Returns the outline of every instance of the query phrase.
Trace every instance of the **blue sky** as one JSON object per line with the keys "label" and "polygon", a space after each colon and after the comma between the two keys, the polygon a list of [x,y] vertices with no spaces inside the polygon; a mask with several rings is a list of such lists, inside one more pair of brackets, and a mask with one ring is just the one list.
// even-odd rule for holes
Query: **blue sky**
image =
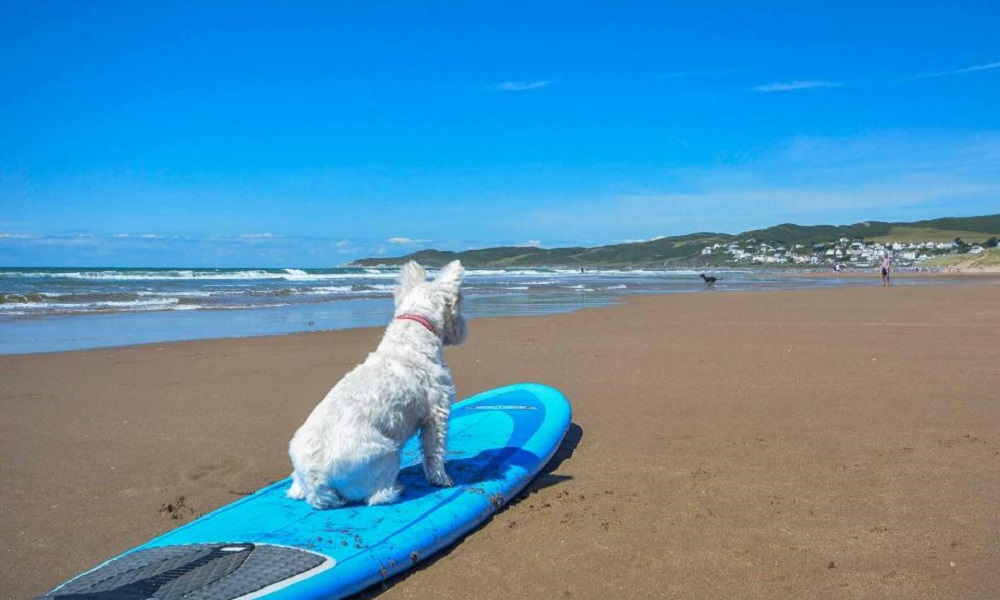
{"label": "blue sky", "polygon": [[780,223],[843,224],[869,220],[899,221],[1000,213],[1000,2],[771,3],[721,2],[49,2],[33,0],[0,3],[0,264],[87,266],[333,266],[361,256],[398,255],[427,247],[458,250],[499,245],[596,245],[702,231],[738,232]]}

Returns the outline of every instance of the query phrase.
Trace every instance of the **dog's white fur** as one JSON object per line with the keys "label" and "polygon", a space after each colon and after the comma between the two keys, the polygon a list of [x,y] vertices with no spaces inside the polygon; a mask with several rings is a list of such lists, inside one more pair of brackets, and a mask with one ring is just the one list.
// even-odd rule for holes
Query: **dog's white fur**
{"label": "dog's white fur", "polygon": [[456,397],[453,382],[442,352],[443,345],[462,343],[465,335],[465,323],[461,313],[460,285],[465,272],[459,260],[445,266],[434,281],[426,281],[425,269],[412,260],[402,268],[394,293],[396,317],[408,314],[423,317],[433,325],[433,332],[417,321],[393,319],[376,351],[339,381],[316,407],[291,440],[289,450],[294,473],[288,497],[305,500],[316,509],[335,508],[350,502],[365,502],[370,505],[395,502],[403,488],[397,482],[401,448],[419,427],[425,477],[436,486],[453,485],[445,469],[446,442],[450,407]]}

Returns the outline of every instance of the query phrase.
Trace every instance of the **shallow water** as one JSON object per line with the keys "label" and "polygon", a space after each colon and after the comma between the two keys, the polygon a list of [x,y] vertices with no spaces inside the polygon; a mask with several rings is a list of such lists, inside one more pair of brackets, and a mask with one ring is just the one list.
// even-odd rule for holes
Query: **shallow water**
{"label": "shallow water", "polygon": [[[286,269],[0,269],[0,354],[16,354],[199,339],[288,334],[300,332],[382,326],[391,319],[393,308],[391,293],[398,271],[387,269],[334,269],[312,270]],[[629,295],[827,288],[849,285],[878,285],[877,278],[813,278],[794,273],[731,271],[715,273],[722,279],[709,289],[693,271],[672,271],[520,269],[514,270],[469,270],[464,284],[466,318],[552,314],[612,304]],[[943,283],[938,279],[899,280],[895,283],[905,285]]]}

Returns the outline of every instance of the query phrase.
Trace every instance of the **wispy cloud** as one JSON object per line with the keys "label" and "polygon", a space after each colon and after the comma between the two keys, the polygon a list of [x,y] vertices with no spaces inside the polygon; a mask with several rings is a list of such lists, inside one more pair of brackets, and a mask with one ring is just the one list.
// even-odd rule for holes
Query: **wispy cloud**
{"label": "wispy cloud", "polygon": [[88,234],[86,235],[44,235],[28,238],[17,238],[24,239],[32,246],[53,246],[76,247],[91,247],[99,244],[103,241],[96,236]]}
{"label": "wispy cloud", "polygon": [[394,244],[411,244],[428,243],[432,240],[422,239],[414,239],[406,237],[393,237],[386,240],[388,242]]}
{"label": "wispy cloud", "polygon": [[654,241],[659,240],[664,238],[665,236],[659,235],[661,236],[655,236],[651,238],[639,239],[629,239],[617,240],[613,243],[621,244],[642,243]]}
{"label": "wispy cloud", "polygon": [[511,92],[535,90],[548,87],[552,84],[552,80],[538,80],[534,81],[508,81],[488,86],[488,90],[495,91]]}
{"label": "wispy cloud", "polygon": [[[752,91],[766,93],[795,91],[828,88],[838,88],[848,86],[845,82],[819,80],[808,80],[802,81],[797,80],[788,82],[777,82],[759,85],[751,88]],[[928,72],[896,79],[892,83],[898,83],[958,75],[1000,68],[1000,61],[996,61],[963,68],[942,71]],[[859,81],[849,83],[853,87],[863,86],[878,82],[872,81]]]}
{"label": "wispy cloud", "polygon": [[752,88],[752,91],[767,93],[795,91],[811,89],[830,88],[837,88],[845,86],[842,82],[826,81],[792,81],[790,82],[778,82],[756,86]]}
{"label": "wispy cloud", "polygon": [[955,75],[1000,68],[1000,61],[989,63],[969,67],[951,70],[925,73],[919,74],[906,79],[907,80],[913,80],[933,78]]}
{"label": "wispy cloud", "polygon": [[[752,91],[765,93],[797,91],[802,90],[828,88],[838,88],[848,86],[845,82],[819,80],[808,80],[802,81],[796,80],[788,82],[777,82],[759,85],[751,88]],[[910,76],[898,78],[893,82],[898,83],[964,74],[1000,68],[1000,61],[996,61],[957,69],[922,73]],[[851,82],[851,87],[862,86],[877,82],[871,81]]]}
{"label": "wispy cloud", "polygon": [[[268,233],[245,233],[243,234],[234,234],[214,235],[206,237],[203,239],[224,244],[249,245],[266,245],[284,242],[284,237]],[[134,236],[142,239],[149,240],[163,239],[163,236],[158,236],[154,234],[148,234],[140,236]],[[196,235],[193,239],[198,238]],[[178,239],[176,235],[174,239]]]}
{"label": "wispy cloud", "polygon": [[0,233],[0,265],[94,265],[113,264],[125,266],[175,267],[179,265],[194,267],[212,267],[231,265],[244,265],[281,268],[337,265],[358,257],[376,255],[381,244],[372,241],[262,234],[239,234],[204,236],[162,236],[152,237],[134,234],[116,234],[100,235],[90,234],[28,235]]}

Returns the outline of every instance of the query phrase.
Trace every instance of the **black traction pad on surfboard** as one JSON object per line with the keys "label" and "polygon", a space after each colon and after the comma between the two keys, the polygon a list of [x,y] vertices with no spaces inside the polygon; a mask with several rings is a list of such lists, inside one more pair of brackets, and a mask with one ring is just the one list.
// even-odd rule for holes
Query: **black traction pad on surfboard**
{"label": "black traction pad on surfboard", "polygon": [[159,547],[136,551],[113,560],[62,585],[38,600],[149,600],[232,600],[318,567],[330,559],[304,550],[280,546],[233,543],[229,544],[195,544]]}

